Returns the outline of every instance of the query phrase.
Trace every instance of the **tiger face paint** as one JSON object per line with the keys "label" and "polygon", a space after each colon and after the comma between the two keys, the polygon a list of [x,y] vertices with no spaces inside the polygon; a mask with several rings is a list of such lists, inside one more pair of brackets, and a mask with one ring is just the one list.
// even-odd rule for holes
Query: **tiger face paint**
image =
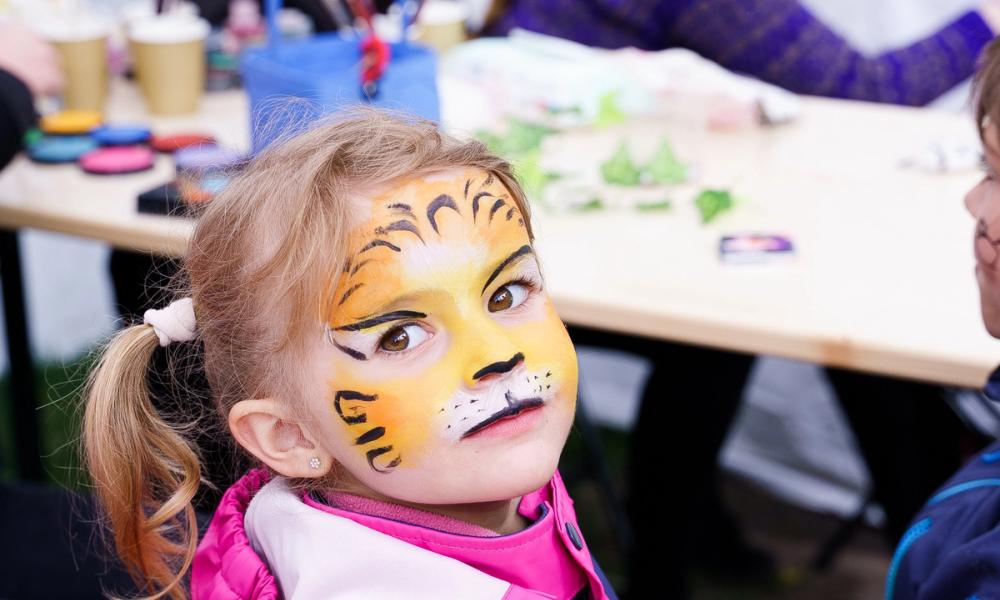
{"label": "tiger face paint", "polygon": [[332,452],[361,482],[386,495],[416,502],[445,504],[511,498],[535,489],[551,478],[574,416],[578,369],[572,344],[547,295],[521,213],[504,186],[487,173],[468,168],[407,181],[370,199],[371,217],[352,232],[346,269],[327,301],[329,438]]}

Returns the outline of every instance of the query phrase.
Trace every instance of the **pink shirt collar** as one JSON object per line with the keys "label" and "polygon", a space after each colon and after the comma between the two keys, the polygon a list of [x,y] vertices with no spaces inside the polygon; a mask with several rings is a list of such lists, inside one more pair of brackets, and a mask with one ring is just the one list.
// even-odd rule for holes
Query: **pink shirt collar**
{"label": "pink shirt collar", "polygon": [[573,598],[586,584],[591,586],[590,600],[607,600],[602,584],[595,571],[589,550],[580,532],[572,502],[557,470],[549,482],[534,492],[523,496],[518,506],[518,513],[533,522],[526,529],[512,534],[503,535],[447,517],[424,511],[346,494],[335,494],[329,499],[341,508],[322,503],[305,494],[302,501],[316,509],[348,519],[385,534],[437,553],[459,560],[488,574],[524,588],[550,594],[557,598]]}
{"label": "pink shirt collar", "polygon": [[[572,503],[557,471],[545,486],[521,499],[518,511],[534,523],[522,531],[510,535],[481,537],[436,528],[429,522],[408,523],[392,517],[404,517],[402,513],[391,516],[368,515],[327,506],[305,496],[304,503],[321,511],[342,517],[417,546],[458,560],[487,574],[512,584],[504,600],[521,600],[548,597],[566,600],[574,597],[585,584],[589,584],[590,600],[608,600],[609,596],[597,574],[587,546],[580,533]],[[251,546],[244,525],[245,513],[252,498],[271,478],[265,469],[253,469],[227,490],[198,549],[192,569],[191,588],[193,600],[245,599],[273,600],[281,596],[272,573]]]}

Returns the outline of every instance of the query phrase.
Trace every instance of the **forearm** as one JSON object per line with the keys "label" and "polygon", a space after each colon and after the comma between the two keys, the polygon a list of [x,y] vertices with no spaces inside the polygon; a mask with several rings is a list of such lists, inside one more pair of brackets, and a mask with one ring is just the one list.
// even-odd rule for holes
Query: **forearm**
{"label": "forearm", "polygon": [[913,105],[926,104],[972,74],[980,50],[994,35],[980,15],[968,13],[930,37],[902,49],[874,57],[866,57],[813,16],[795,0],[707,0],[692,5],[678,17],[668,33],[679,42],[730,69],[752,75],[798,93]]}

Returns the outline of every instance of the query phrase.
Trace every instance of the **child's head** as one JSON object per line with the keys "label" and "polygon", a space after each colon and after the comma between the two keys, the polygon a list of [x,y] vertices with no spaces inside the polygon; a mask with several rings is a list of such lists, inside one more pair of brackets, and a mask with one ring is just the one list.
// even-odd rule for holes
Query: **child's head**
{"label": "child's head", "polygon": [[986,174],[983,180],[965,195],[965,206],[977,221],[974,240],[975,254],[977,260],[976,275],[980,292],[981,308],[984,324],[992,336],[1000,338],[1000,260],[998,254],[1000,247],[1000,182],[998,175],[1000,171],[1000,40],[995,40],[983,52],[975,79],[976,117],[983,145]]}
{"label": "child's head", "polygon": [[[461,142],[424,123],[406,122],[371,111],[315,128],[263,154],[247,167],[201,216],[185,261],[211,395],[238,443],[273,471],[324,487],[335,486],[421,504],[469,503],[515,498],[544,484],[554,471],[573,418],[577,380],[575,356],[570,341],[547,296],[533,249],[528,208],[508,165],[477,142]],[[151,529],[187,512],[198,483],[198,461],[178,426],[165,422],[154,410],[145,389],[146,368],[158,341],[149,325],[125,329],[112,342],[91,382],[84,440],[95,483],[109,513],[120,554],[160,588],[185,569],[192,547],[191,521],[170,535]]]}

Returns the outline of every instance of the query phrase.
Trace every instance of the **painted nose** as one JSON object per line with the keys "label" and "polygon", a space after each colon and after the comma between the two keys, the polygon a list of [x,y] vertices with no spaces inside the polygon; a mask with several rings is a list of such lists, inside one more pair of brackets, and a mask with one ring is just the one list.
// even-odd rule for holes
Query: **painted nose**
{"label": "painted nose", "polygon": [[498,377],[511,371],[524,361],[524,357],[523,353],[518,352],[509,359],[504,361],[495,362],[485,366],[477,371],[472,377],[477,383],[488,380],[493,377]]}

